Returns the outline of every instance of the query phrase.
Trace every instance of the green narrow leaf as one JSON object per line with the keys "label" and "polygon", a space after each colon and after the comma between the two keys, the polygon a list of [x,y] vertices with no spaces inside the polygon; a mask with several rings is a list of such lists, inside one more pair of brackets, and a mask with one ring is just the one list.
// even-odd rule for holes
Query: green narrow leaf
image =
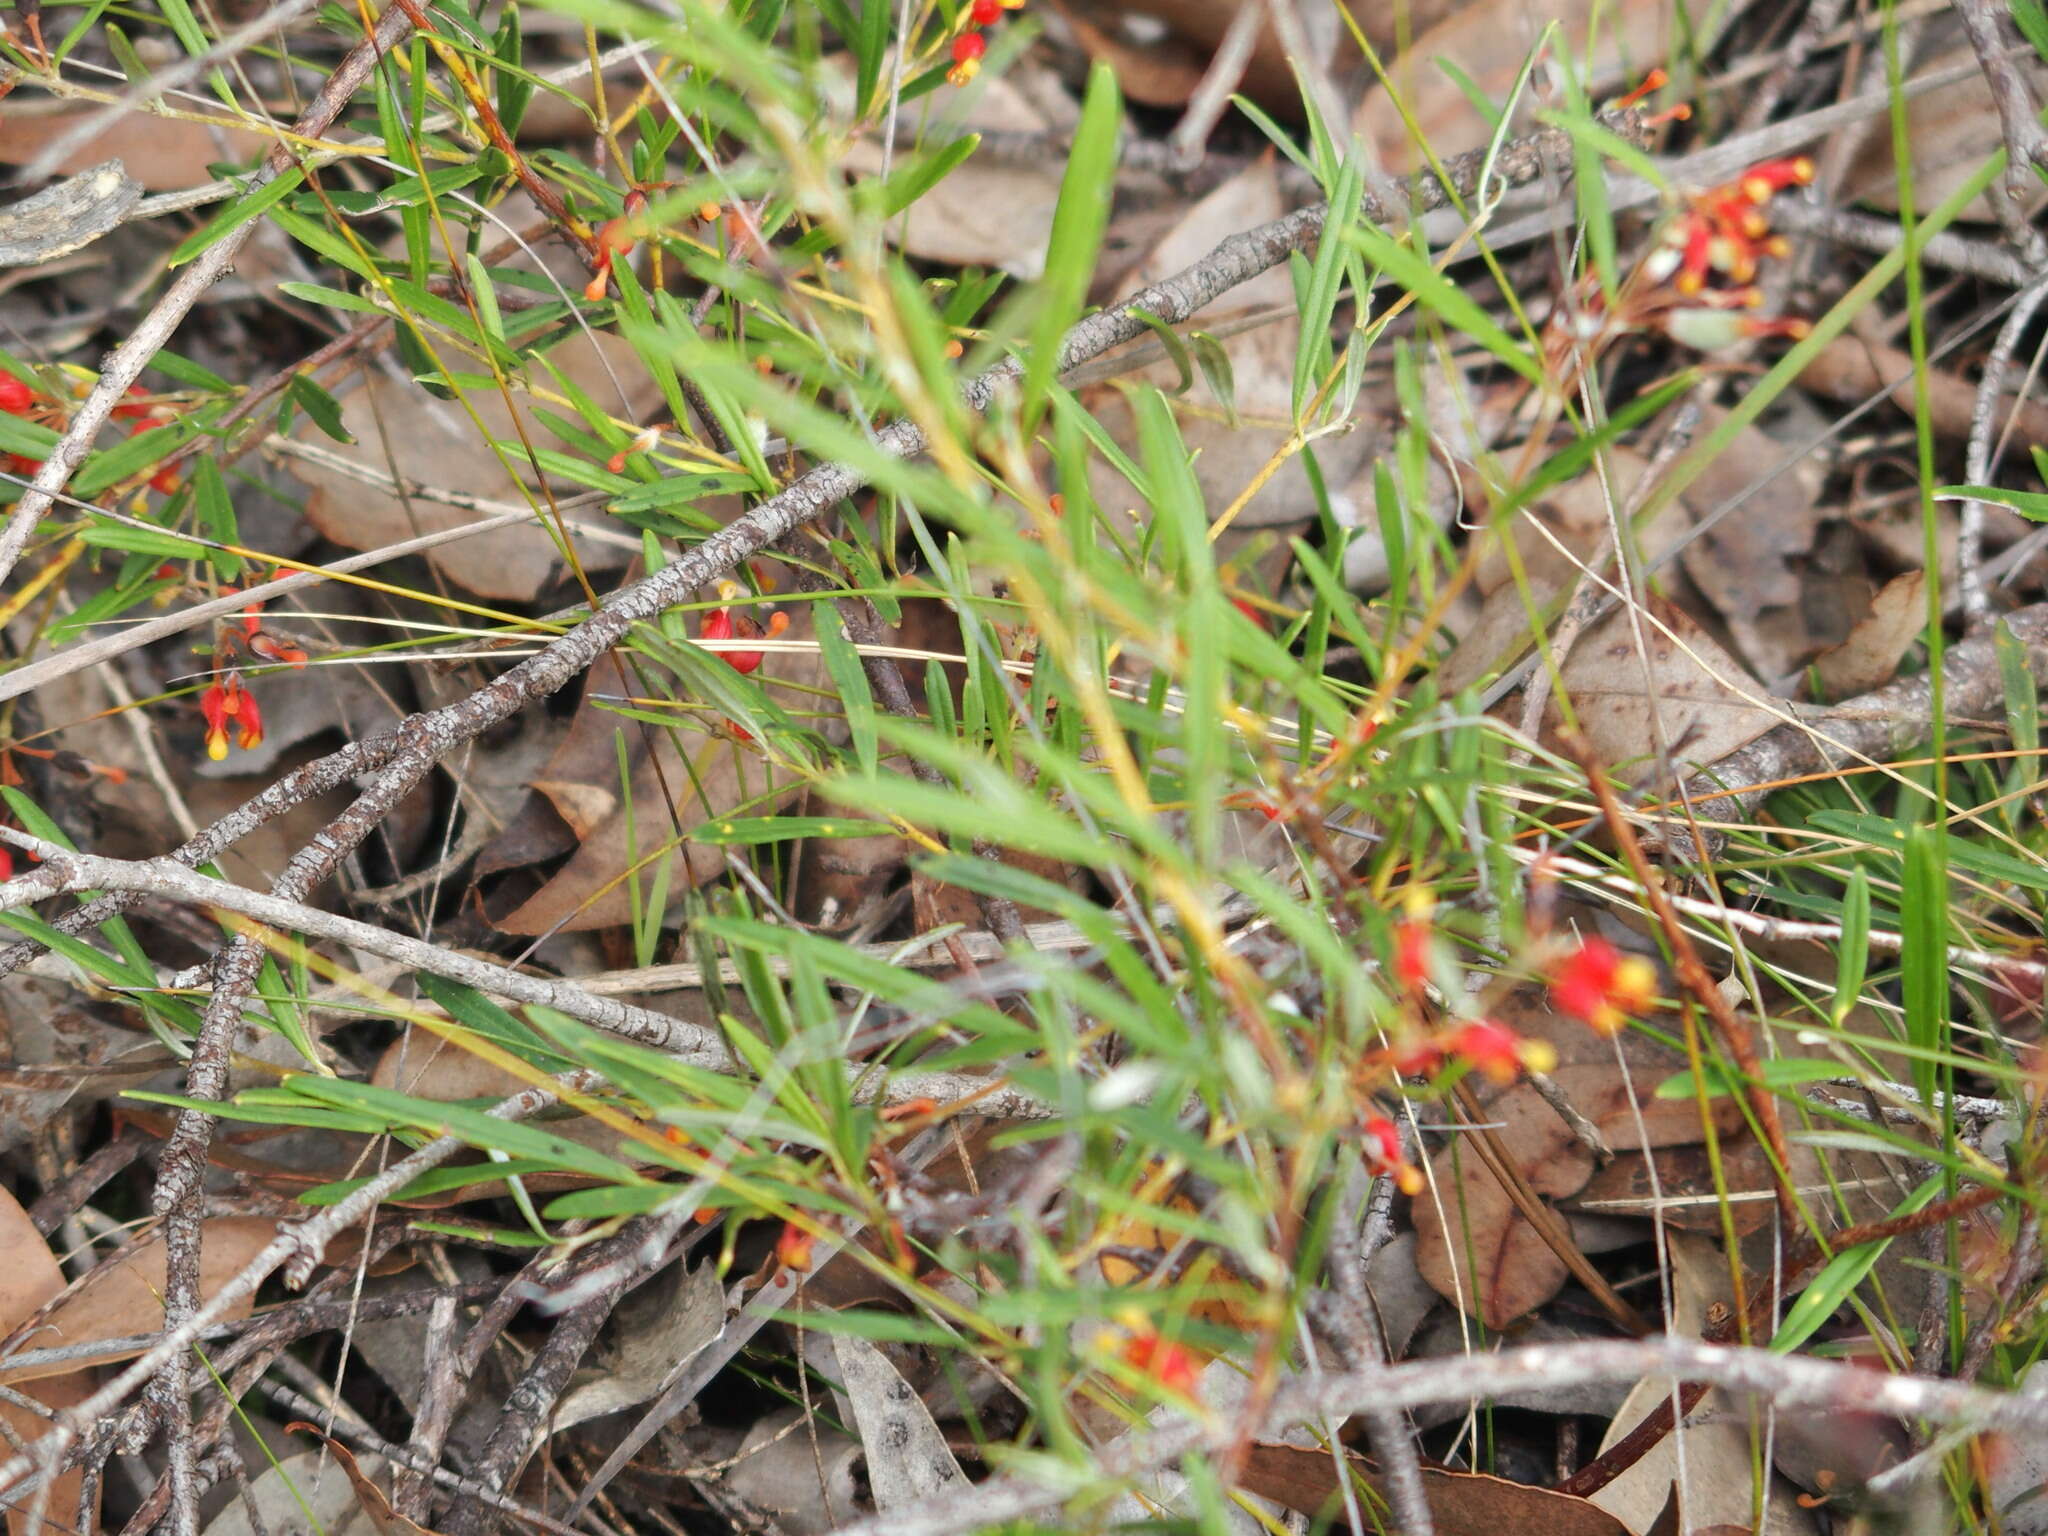
{"label": "green narrow leaf", "polygon": [[833,684],[842,701],[858,765],[863,775],[875,774],[879,758],[875,719],[875,705],[868,677],[859,655],[842,628],[837,612],[827,605],[820,605],[815,617],[814,631]]}
{"label": "green narrow leaf", "polygon": [[287,391],[290,398],[325,435],[342,444],[354,444],[355,438],[346,430],[340,405],[330,393],[307,373],[294,374]]}
{"label": "green narrow leaf", "polygon": [[[192,460],[192,479],[195,509],[202,529],[208,537],[225,544],[240,544],[237,520],[216,457],[206,452]],[[210,552],[210,562],[225,580],[239,579],[243,564],[240,557],[223,550]]]}
{"label": "green narrow leaf", "polygon": [[2039,0],[2009,0],[2011,14],[2018,29],[2043,60],[2048,60],[2048,11]]}
{"label": "green narrow leaf", "polygon": [[1947,1046],[1949,1004],[1947,837],[1939,823],[1908,828],[1904,837],[1901,903],[1901,973],[1907,1042],[1914,1048],[1911,1061],[1913,1083],[1923,1102],[1932,1105],[1940,1068],[1935,1056]]}
{"label": "green narrow leaf", "polygon": [[2036,522],[2048,521],[2048,494],[2004,489],[1999,487],[1976,485],[1952,485],[1937,488],[1932,494],[1935,501],[1970,500],[2005,506],[2025,517]]}
{"label": "green narrow leaf", "polygon": [[294,166],[257,189],[230,203],[173,251],[166,261],[171,269],[180,266],[202,253],[239,226],[271,209],[304,180],[303,168]]}
{"label": "green narrow leaf", "polygon": [[1852,871],[1844,893],[1836,995],[1830,1010],[1831,1022],[1841,1028],[1860,998],[1868,962],[1871,919],[1870,883],[1867,871],[1859,866]]}
{"label": "green narrow leaf", "polygon": [[[1786,1353],[1796,1349],[1827,1321],[1868,1274],[1893,1239],[1886,1239],[1853,1247],[1835,1255],[1791,1305],[1769,1347],[1773,1352]],[[1924,1208],[1942,1186],[1942,1177],[1937,1175],[1923,1182],[1893,1211],[1892,1216],[1904,1216]]]}
{"label": "green narrow leaf", "polygon": [[1323,356],[1330,346],[1329,331],[1340,289],[1343,258],[1350,249],[1342,235],[1356,219],[1363,191],[1362,170],[1357,154],[1347,155],[1329,199],[1329,211],[1320,235],[1306,291],[1300,306],[1301,332],[1295,355],[1291,410],[1298,421],[1303,412]]}
{"label": "green narrow leaf", "polygon": [[1021,395],[1027,428],[1038,419],[1049,387],[1059,372],[1059,340],[1080,314],[1096,264],[1108,216],[1118,154],[1121,102],[1113,69],[1099,62],[1091,71],[1079,123],[1074,134],[1054,216],[1043,276],[1038,287],[1038,308],[1030,331]]}

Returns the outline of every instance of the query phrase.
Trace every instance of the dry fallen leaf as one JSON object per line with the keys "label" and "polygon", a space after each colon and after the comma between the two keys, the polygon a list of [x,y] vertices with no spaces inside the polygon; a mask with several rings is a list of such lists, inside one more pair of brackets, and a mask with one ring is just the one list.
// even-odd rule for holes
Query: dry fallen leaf
{"label": "dry fallen leaf", "polygon": [[[1679,14],[1667,6],[1600,4],[1595,0],[1478,0],[1459,6],[1418,36],[1410,48],[1395,59],[1391,72],[1400,100],[1379,80],[1365,92],[1352,125],[1379,153],[1388,170],[1404,173],[1424,164],[1417,143],[1430,145],[1438,155],[1458,152],[1484,141],[1489,128],[1446,63],[1457,66],[1489,100],[1504,99],[1547,24],[1556,20],[1586,79],[1608,83],[1639,80],[1681,40],[1688,49],[1708,44],[1704,37],[1681,34]],[[1415,124],[1412,131],[1400,110],[1404,100]]]}
{"label": "dry fallen leaf", "polygon": [[[181,190],[212,181],[210,165],[222,162],[249,162],[270,148],[274,140],[257,132],[138,111],[115,113],[105,128],[65,155],[55,169],[61,174],[75,174],[105,162],[118,161],[126,175],[151,192]],[[99,104],[75,106],[54,102],[28,102],[11,98],[0,116],[0,164],[21,165],[38,158],[48,145],[85,122],[105,116],[107,110]]]}
{"label": "dry fallen leaf", "polygon": [[[1041,277],[1064,168],[1062,158],[1049,152],[1032,164],[999,158],[986,150],[979,150],[887,226],[890,238],[909,256],[950,265],[995,267],[1027,283]],[[1045,112],[1005,75],[991,75],[977,81],[957,124],[957,133],[982,132],[1043,135],[1050,144],[1054,129]],[[883,144],[870,136],[854,143],[843,162],[849,175],[879,176],[884,166]]]}
{"label": "dry fallen leaf", "polygon": [[437,1536],[434,1532],[398,1513],[382,1490],[363,1469],[350,1449],[309,1422],[296,1421],[285,1426],[286,1434],[305,1432],[324,1442],[347,1478],[363,1512],[379,1536]]}
{"label": "dry fallen leaf", "polygon": [[[1767,707],[1767,690],[1677,606],[1653,598],[1640,618],[1642,651],[1630,612],[1618,611],[1585,632],[1561,668],[1561,692],[1568,697],[1582,732],[1596,759],[1636,782],[1659,778],[1658,751],[1665,750],[1680,769],[1711,766],[1780,723],[1785,710]],[[1559,700],[1553,696],[1545,717],[1545,734],[1557,732],[1563,719]]]}
{"label": "dry fallen leaf", "polygon": [[[1633,1536],[1629,1528],[1585,1499],[1493,1476],[1427,1465],[1422,1468],[1423,1486],[1439,1536],[1498,1536],[1510,1530],[1525,1536]],[[1238,1476],[1239,1487],[1307,1516],[1342,1515],[1337,1458],[1330,1450],[1268,1442],[1251,1445]],[[1343,1465],[1369,1485],[1377,1487],[1377,1473],[1368,1458],[1345,1452]]]}
{"label": "dry fallen leaf", "polygon": [[1894,678],[1905,654],[1926,630],[1927,612],[1925,572],[1910,571],[1892,579],[1874,596],[1869,613],[1856,623],[1842,643],[1815,657],[1814,665],[1824,696],[1835,701],[1873,690]]}
{"label": "dry fallen leaf", "polygon": [[[1824,469],[1808,454],[1784,469],[1793,447],[1752,426],[1736,436],[1728,451],[1708,463],[1684,493],[1683,502],[1702,526],[1681,555],[1685,571],[1725,626],[1737,653],[1759,677],[1774,681],[1788,678],[1821,643],[1806,638],[1806,624],[1786,620],[1802,613],[1806,562],[1824,515],[1819,501]],[[1722,413],[1713,410],[1702,420],[1702,432],[1719,422]]]}
{"label": "dry fallen leaf", "polygon": [[[1660,1515],[1677,1487],[1680,1511],[1677,1529],[1688,1532],[1725,1522],[1751,1531],[1753,1446],[1749,1417],[1733,1399],[1718,1391],[1709,1394],[1687,1424],[1663,1439],[1633,1465],[1589,1498],[1632,1529],[1647,1529]],[[1695,1234],[1672,1231],[1666,1241],[1672,1292],[1666,1327],[1674,1336],[1700,1337],[1709,1306],[1730,1304],[1729,1263],[1714,1239]],[[1818,1530],[1813,1513],[1801,1507],[1783,1482],[1772,1477],[1761,1536],[1809,1536]],[[1603,1453],[1673,1393],[1671,1383],[1649,1379],[1637,1385],[1609,1427],[1599,1448]]]}
{"label": "dry fallen leaf", "polygon": [[[1517,515],[1508,531],[1528,579],[1528,597],[1513,579],[1513,566],[1498,534],[1486,539],[1474,583],[1485,596],[1476,620],[1464,631],[1437,674],[1446,695],[1477,684],[1513,663],[1528,650],[1532,610],[1560,609],[1585,567],[1604,546],[1646,464],[1634,451],[1619,447],[1608,455],[1605,475],[1588,473],[1550,491],[1539,503]],[[1634,531],[1635,550],[1645,566],[1661,560],[1685,535],[1690,522],[1684,507],[1668,504]]]}
{"label": "dry fallen leaf", "polygon": [[[502,395],[479,389],[468,394],[483,430],[460,402],[436,398],[418,385],[378,371],[340,397],[343,426],[355,440],[352,446],[337,445],[310,422],[302,422],[293,435],[325,451],[354,458],[372,472],[396,475],[400,480],[516,505],[525,504],[530,467],[516,479],[487,441],[553,446],[558,440],[537,415],[533,396],[515,391],[516,415]],[[483,520],[483,514],[418,497],[401,497],[327,465],[295,458],[288,462],[291,473],[310,488],[305,516],[323,535],[350,549],[368,549]],[[470,594],[502,601],[531,601],[559,577],[563,568],[554,537],[537,516],[533,522],[438,547],[425,556],[438,572]],[[658,398],[647,370],[626,342],[601,333],[571,338],[547,353],[550,362],[593,399],[625,420],[641,421]],[[585,570],[610,570],[622,563],[628,553],[616,544],[574,534],[572,541]],[[531,372],[536,388],[552,390],[553,379],[537,364]],[[563,482],[554,487],[562,495],[581,489]],[[576,518],[602,521],[587,508]],[[521,464],[516,446],[506,459]]]}
{"label": "dry fallen leaf", "polygon": [[[1149,363],[1125,376],[1167,390],[1211,519],[1217,518],[1254,487],[1292,437],[1292,379],[1300,325],[1287,272],[1276,268],[1232,291],[1229,310],[1203,310],[1190,329],[1214,335],[1229,363],[1232,381],[1229,400],[1221,397],[1191,359],[1189,386],[1179,394],[1181,372],[1171,357]],[[1131,287],[1153,283],[1187,268],[1227,236],[1277,217],[1284,211],[1276,169],[1268,156],[1229,179],[1191,207],[1128,278]],[[1234,516],[1233,527],[1247,529],[1304,521],[1316,515],[1316,500],[1299,451],[1292,453]],[[1357,430],[1316,440],[1316,455],[1327,484],[1347,485],[1377,443],[1374,432]],[[1090,491],[1107,516],[1143,520],[1137,490],[1099,455],[1089,457]],[[1113,382],[1086,390],[1083,399],[1112,437],[1136,455],[1136,416],[1122,388]]]}
{"label": "dry fallen leaf", "polygon": [[[0,1251],[9,1261],[0,1268],[0,1337],[5,1337],[65,1289],[65,1277],[43,1238],[13,1195],[0,1187]],[[75,1406],[89,1396],[93,1386],[91,1370],[73,1370],[47,1376],[30,1395],[54,1411]],[[52,1523],[44,1529],[64,1529],[76,1514],[83,1482],[82,1469],[62,1474],[51,1486],[46,1512]],[[29,1408],[0,1400],[0,1423],[15,1442],[25,1444],[38,1438],[50,1428],[48,1421]],[[5,1510],[10,1536],[23,1536],[29,1528],[29,1516],[39,1493],[0,1495],[0,1508]],[[22,1340],[23,1349],[47,1348],[54,1341],[44,1334]]]}
{"label": "dry fallen leaf", "polygon": [[[106,1259],[70,1287],[39,1322],[32,1347],[39,1348],[79,1345],[160,1333],[164,1329],[165,1239],[158,1234]],[[203,1302],[240,1271],[276,1235],[276,1223],[261,1217],[217,1217],[203,1221],[199,1292]],[[0,1383],[11,1387],[75,1373],[83,1366],[131,1358],[142,1351],[134,1346],[112,1346],[84,1354],[65,1363],[11,1369],[0,1360]],[[253,1299],[246,1298],[228,1311],[228,1317],[245,1317],[253,1310]]]}
{"label": "dry fallen leaf", "polygon": [[545,1426],[548,1434],[651,1400],[674,1372],[722,1334],[725,1322],[724,1301],[716,1263],[701,1263],[694,1270],[679,1260],[669,1271],[632,1294],[615,1313],[612,1337],[601,1353],[602,1373],[567,1392]]}
{"label": "dry fallen leaf", "polygon": [[[1431,1185],[1412,1201],[1419,1271],[1438,1293],[1495,1328],[1503,1327],[1548,1301],[1562,1287],[1568,1271],[1471,1147],[1451,1145],[1438,1153],[1430,1163]],[[1649,1096],[1657,1077],[1625,1073],[1611,1061],[1558,1067],[1552,1076],[1566,1096],[1615,1149],[1682,1145],[1702,1138],[1699,1110],[1692,1102],[1655,1100]],[[1534,1193],[1553,1200],[1578,1193],[1592,1175],[1595,1159],[1531,1085],[1517,1084],[1487,1103],[1487,1114],[1502,1127],[1497,1134]],[[1716,1100],[1715,1113],[1730,1130],[1740,1114],[1732,1099]]]}
{"label": "dry fallen leaf", "polygon": [[[1569,1274],[1563,1262],[1516,1206],[1473,1147],[1453,1144],[1431,1159],[1429,1185],[1413,1202],[1419,1271],[1438,1293],[1493,1328],[1502,1328],[1556,1296]],[[1503,1095],[1488,1107],[1502,1145],[1535,1194],[1553,1198],[1574,1194],[1591,1175],[1595,1161],[1557,1114],[1531,1089],[1522,1087]]]}
{"label": "dry fallen leaf", "polygon": [[872,1342],[841,1333],[832,1338],[842,1391],[867,1454],[867,1474],[876,1509],[883,1513],[912,1509],[923,1500],[965,1483],[965,1475],[931,1413],[899,1371]]}
{"label": "dry fallen leaf", "polygon": [[[1951,17],[1934,18],[1913,62],[1913,77],[1961,67],[1964,77],[1933,91],[1908,97],[1904,106],[1912,163],[1912,184],[1917,213],[1926,214],[1953,195],[1992,153],[2003,150],[2002,126],[1989,89],[1976,65],[1976,55]],[[1899,208],[1899,181],[1891,134],[1881,131],[1868,134],[1843,179],[1842,195],[1891,212]],[[2013,65],[2030,81],[2037,99],[2048,86],[2048,70],[2030,51],[2012,58]],[[1961,218],[1990,224],[1997,217],[1988,198],[2005,196],[2002,179],[1964,208]],[[2035,184],[2026,207],[2030,213],[2040,206],[2042,188]]]}

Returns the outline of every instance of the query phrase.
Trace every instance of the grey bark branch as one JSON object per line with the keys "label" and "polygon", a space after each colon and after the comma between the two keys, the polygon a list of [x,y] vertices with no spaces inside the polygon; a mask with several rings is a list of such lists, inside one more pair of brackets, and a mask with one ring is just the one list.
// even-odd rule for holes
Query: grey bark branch
{"label": "grey bark branch", "polygon": [[[2002,1429],[2018,1435],[2048,1435],[2048,1400],[1993,1392],[1931,1378],[1899,1375],[1812,1359],[1666,1337],[1634,1341],[1585,1341],[1415,1362],[1385,1369],[1299,1380],[1282,1388],[1255,1433],[1268,1439],[1299,1423],[1374,1411],[1399,1412],[1434,1403],[1483,1402],[1521,1386],[1539,1384],[1548,1390],[1595,1383],[1658,1379],[1676,1382],[1702,1381],[1767,1400],[1778,1408],[1809,1407]],[[933,1498],[914,1511],[899,1510],[841,1525],[833,1536],[953,1536],[1058,1509],[1072,1492],[1071,1482],[1023,1474],[992,1479],[960,1493]],[[1227,1420],[1179,1423],[1102,1458],[1101,1473],[1108,1479],[1133,1480],[1191,1455],[1224,1451],[1246,1432],[1243,1424]]]}

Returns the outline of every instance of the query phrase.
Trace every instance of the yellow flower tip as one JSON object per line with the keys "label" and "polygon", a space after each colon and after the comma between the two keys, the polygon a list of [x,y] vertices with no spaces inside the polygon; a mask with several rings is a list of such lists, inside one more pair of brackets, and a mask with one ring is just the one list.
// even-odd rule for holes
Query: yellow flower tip
{"label": "yellow flower tip", "polygon": [[1433,894],[1426,885],[1411,885],[1406,890],[1403,901],[1404,912],[1410,920],[1421,921],[1428,919],[1433,912],[1435,904]]}
{"label": "yellow flower tip", "polygon": [[720,601],[729,604],[744,596],[744,588],[734,580],[728,578],[719,580],[716,586],[716,591]]}
{"label": "yellow flower tip", "polygon": [[1524,1067],[1529,1071],[1547,1073],[1557,1066],[1558,1058],[1555,1048],[1547,1041],[1531,1039],[1523,1042],[1519,1053]]}
{"label": "yellow flower tip", "polygon": [[1425,1177],[1419,1169],[1411,1165],[1404,1165],[1395,1172],[1396,1187],[1403,1194],[1411,1198],[1420,1194],[1426,1186]]}
{"label": "yellow flower tip", "polygon": [[1644,956],[1632,956],[1623,960],[1616,969],[1613,981],[1613,992],[1616,1002],[1633,1011],[1643,1011],[1656,996],[1657,977],[1654,965]]}
{"label": "yellow flower tip", "polygon": [[208,734],[206,748],[208,757],[214,761],[224,760],[228,753],[228,742],[225,732]]}

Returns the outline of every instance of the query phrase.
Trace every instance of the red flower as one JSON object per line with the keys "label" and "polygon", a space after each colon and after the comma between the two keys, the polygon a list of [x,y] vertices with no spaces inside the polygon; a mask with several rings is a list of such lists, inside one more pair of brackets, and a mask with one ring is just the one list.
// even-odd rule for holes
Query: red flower
{"label": "red flower", "polygon": [[1397,1127],[1386,1117],[1374,1114],[1363,1121],[1360,1128],[1366,1170],[1373,1175],[1391,1177],[1400,1191],[1411,1196],[1419,1192],[1423,1185],[1422,1175],[1404,1157]]}
{"label": "red flower", "polygon": [[0,374],[0,412],[19,416],[24,415],[34,406],[34,392],[28,384],[10,374]]}
{"label": "red flower", "polygon": [[[728,580],[719,582],[718,593],[727,606],[706,612],[700,628],[700,639],[713,641],[771,638],[781,635],[789,626],[788,614],[775,611],[766,627],[730,606],[745,591],[736,583]],[[723,651],[723,657],[738,673],[747,674],[759,669],[765,653],[757,651]]]}
{"label": "red flower", "polygon": [[1434,955],[1433,928],[1426,917],[1409,917],[1394,926],[1394,972],[1402,986],[1411,991],[1419,991],[1431,980],[1434,970]]}
{"label": "red flower", "polygon": [[230,672],[224,680],[216,682],[205,690],[201,699],[202,714],[207,726],[205,741],[208,756],[215,761],[224,760],[228,751],[228,721],[236,723],[236,745],[246,750],[259,745],[263,736],[260,710],[253,695],[243,686],[238,673]]}
{"label": "red flower", "polygon": [[987,45],[985,37],[980,31],[968,31],[955,38],[951,46],[952,68],[948,71],[947,80],[957,86],[965,85],[975,77],[979,70],[979,62],[986,52]]}
{"label": "red flower", "polygon": [[791,1222],[786,1221],[775,1245],[774,1255],[778,1263],[793,1271],[808,1271],[812,1265],[814,1242],[812,1235]]}
{"label": "red flower", "polygon": [[1185,1398],[1196,1397],[1202,1366],[1196,1355],[1182,1344],[1162,1337],[1156,1330],[1146,1327],[1134,1332],[1122,1350],[1121,1357],[1124,1363],[1147,1377],[1166,1392]]}
{"label": "red flower", "polygon": [[285,664],[296,670],[303,669],[307,661],[307,654],[303,649],[280,638],[271,632],[258,628],[247,632],[246,643],[251,652],[264,659]]}
{"label": "red flower", "polygon": [[217,682],[206,689],[201,698],[201,711],[206,724],[205,744],[209,758],[216,761],[224,759],[228,752],[228,735],[227,720],[234,711],[230,708],[228,691],[225,685]]}
{"label": "red flower", "polygon": [[1394,1056],[1393,1063],[1398,1073],[1409,1076],[1432,1076],[1440,1070],[1445,1060],[1444,1049],[1435,1041],[1426,1039],[1401,1048]]}
{"label": "red flower", "polygon": [[995,24],[1002,16],[1004,7],[1001,0],[972,0],[969,12],[970,19],[976,27],[986,27]]}
{"label": "red flower", "polygon": [[1559,1012],[1583,1021],[1598,1032],[1611,1035],[1620,1029],[1628,1014],[1642,1012],[1655,996],[1656,974],[1654,966],[1642,956],[1623,957],[1611,943],[1597,937],[1585,940],[1559,964],[1550,981],[1550,999]]}
{"label": "red flower", "polygon": [[633,455],[650,452],[660,444],[661,426],[655,425],[642,429],[627,446],[609,458],[606,467],[611,474],[622,474],[628,460]]}
{"label": "red flower", "polygon": [[1514,1082],[1524,1068],[1545,1072],[1557,1062],[1554,1050],[1546,1042],[1523,1039],[1507,1026],[1491,1019],[1482,1019],[1462,1025],[1449,1040],[1450,1051],[1493,1081],[1503,1084]]}

